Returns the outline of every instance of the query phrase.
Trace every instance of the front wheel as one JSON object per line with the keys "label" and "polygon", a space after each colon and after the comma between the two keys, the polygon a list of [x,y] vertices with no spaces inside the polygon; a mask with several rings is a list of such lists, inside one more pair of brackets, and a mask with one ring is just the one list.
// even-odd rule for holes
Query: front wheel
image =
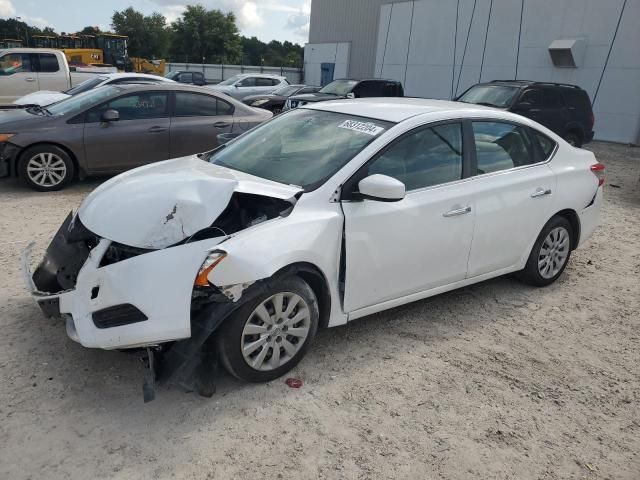
{"label": "front wheel", "polygon": [[555,216],[544,226],[533,247],[525,267],[518,275],[520,279],[526,283],[536,286],[546,286],[556,281],[565,269],[571,254],[571,246],[573,235],[573,230],[570,223],[564,217]]}
{"label": "front wheel", "polygon": [[39,191],[53,191],[61,189],[72,180],[75,172],[74,163],[66,151],[54,145],[39,145],[27,149],[20,157],[19,168],[19,173],[24,182],[33,189]]}
{"label": "front wheel", "polygon": [[290,276],[277,281],[269,290],[238,309],[224,324],[217,337],[218,346],[222,362],[229,373],[242,380],[253,382],[266,382],[281,376],[293,368],[302,359],[318,328],[319,311],[316,297],[313,291],[305,281],[296,276]]}

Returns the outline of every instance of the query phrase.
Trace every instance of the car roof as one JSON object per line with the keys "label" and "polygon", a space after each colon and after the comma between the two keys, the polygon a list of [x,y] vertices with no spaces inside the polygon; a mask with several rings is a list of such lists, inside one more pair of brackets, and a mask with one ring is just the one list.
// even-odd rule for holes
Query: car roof
{"label": "car roof", "polygon": [[157,90],[161,91],[172,90],[190,91],[203,93],[220,96],[222,93],[209,88],[175,82],[170,82],[154,83],[148,82],[150,83],[128,83],[109,85],[100,88],[106,88],[110,87],[125,90],[137,90],[152,91]]}
{"label": "car roof", "polygon": [[451,101],[426,99],[406,97],[385,97],[383,98],[366,98],[330,101],[307,104],[300,108],[320,110],[365,117],[398,123],[418,115],[427,114],[436,114],[446,112],[453,112],[460,117],[489,116],[497,114],[504,118],[511,118],[525,124],[523,117],[490,107]]}
{"label": "car roof", "polygon": [[146,79],[153,80],[168,82],[173,83],[173,80],[168,79],[158,75],[154,75],[142,73],[128,72],[118,72],[116,73],[109,73],[99,74],[100,76],[105,77],[109,79],[126,78],[139,78],[141,77]]}
{"label": "car roof", "polygon": [[582,90],[579,86],[572,84],[565,83],[547,82],[527,80],[491,80],[493,81],[477,84],[480,85],[498,85],[519,86],[521,87],[534,85],[539,86],[571,88],[578,89]]}
{"label": "car roof", "polygon": [[273,74],[257,73],[241,73],[233,76],[240,77],[256,77],[275,78],[281,79],[286,78],[286,77],[279,75]]}

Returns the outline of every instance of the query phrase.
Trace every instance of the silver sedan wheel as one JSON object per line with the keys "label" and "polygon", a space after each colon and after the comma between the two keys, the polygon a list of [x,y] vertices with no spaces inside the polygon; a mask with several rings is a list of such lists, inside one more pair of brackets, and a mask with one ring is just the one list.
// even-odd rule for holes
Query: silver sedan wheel
{"label": "silver sedan wheel", "polygon": [[290,361],[302,347],[309,334],[311,323],[311,313],[306,301],[300,296],[291,292],[281,292],[270,297],[257,306],[249,317],[244,327],[241,338],[241,348],[244,359],[249,366],[257,370],[264,371],[274,370]]}
{"label": "silver sedan wheel", "polygon": [[53,153],[38,153],[28,160],[27,165],[27,174],[30,180],[35,184],[39,186],[48,188],[56,186],[63,182],[67,174],[67,168],[65,163],[61,157]]}
{"label": "silver sedan wheel", "polygon": [[541,276],[546,279],[550,279],[560,272],[567,260],[570,249],[570,241],[569,232],[563,227],[557,227],[550,231],[541,246],[538,258],[538,270]]}

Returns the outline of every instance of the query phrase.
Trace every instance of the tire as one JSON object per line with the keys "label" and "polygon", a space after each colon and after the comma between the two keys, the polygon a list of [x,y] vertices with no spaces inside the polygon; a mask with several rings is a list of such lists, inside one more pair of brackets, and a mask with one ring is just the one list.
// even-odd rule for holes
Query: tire
{"label": "tire", "polygon": [[582,137],[579,133],[574,131],[570,131],[565,134],[563,138],[571,145],[577,148],[581,147],[583,143],[582,141]]}
{"label": "tire", "polygon": [[[251,300],[241,307],[225,321],[217,336],[217,343],[222,363],[231,375],[248,382],[266,382],[282,376],[296,366],[305,354],[317,331],[319,316],[318,303],[313,291],[305,281],[296,276],[289,276],[277,281],[268,291]],[[288,317],[274,315],[280,298],[280,313]],[[292,308],[291,312],[287,312],[288,306]],[[297,333],[291,334],[294,328]]]}
{"label": "tire", "polygon": [[571,225],[564,217],[554,216],[543,228],[534,245],[524,269],[518,273],[518,278],[524,282],[531,285],[541,287],[552,284],[561,275],[569,261],[571,254],[571,247],[574,235]]}
{"label": "tire", "polygon": [[67,152],[60,148],[54,145],[42,144],[27,149],[21,154],[18,167],[18,171],[21,178],[29,187],[37,191],[54,191],[62,189],[71,182],[75,174],[75,165]]}

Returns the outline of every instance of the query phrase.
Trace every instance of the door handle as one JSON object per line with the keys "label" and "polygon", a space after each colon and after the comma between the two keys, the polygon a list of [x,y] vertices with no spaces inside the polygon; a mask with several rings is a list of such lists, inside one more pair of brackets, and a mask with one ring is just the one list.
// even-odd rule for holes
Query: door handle
{"label": "door handle", "polygon": [[466,206],[468,207],[459,208],[449,211],[443,214],[444,217],[450,217],[462,215],[466,214],[471,212],[471,206]]}
{"label": "door handle", "polygon": [[158,126],[155,126],[148,129],[149,134],[150,133],[159,133],[163,132],[167,130],[167,128]]}
{"label": "door handle", "polygon": [[552,190],[550,189],[537,188],[535,192],[530,195],[532,197],[530,198],[535,198],[547,195],[550,195],[552,192]]}
{"label": "door handle", "polygon": [[35,80],[35,78],[33,77],[27,77],[26,76],[25,81],[30,82],[34,82]]}
{"label": "door handle", "polygon": [[219,128],[225,128],[231,126],[231,123],[225,122],[220,121],[213,124],[214,127]]}

